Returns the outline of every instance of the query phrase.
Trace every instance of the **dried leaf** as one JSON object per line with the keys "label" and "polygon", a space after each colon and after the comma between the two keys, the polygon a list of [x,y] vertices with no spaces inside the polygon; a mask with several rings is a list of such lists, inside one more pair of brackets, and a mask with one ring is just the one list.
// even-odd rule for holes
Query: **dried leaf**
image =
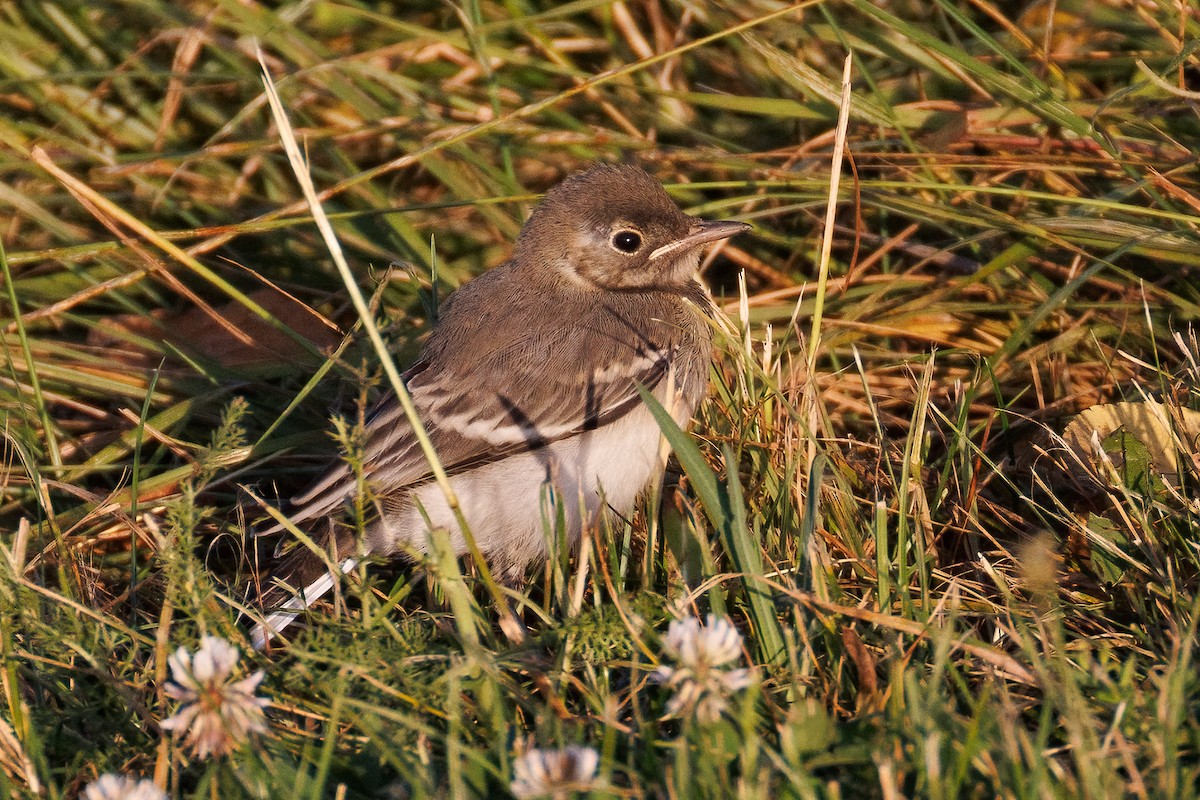
{"label": "dried leaf", "polygon": [[1064,430],[1063,439],[1087,461],[1094,461],[1096,456],[1092,441],[1094,435],[1101,441],[1109,440],[1116,432],[1123,431],[1132,436],[1143,445],[1155,470],[1170,482],[1177,477],[1179,470],[1178,454],[1195,452],[1197,442],[1200,437],[1200,412],[1174,407],[1161,403],[1120,402],[1093,406],[1080,413]]}
{"label": "dried leaf", "polygon": [[1055,448],[1050,436],[1039,437],[1034,444],[1038,452],[1049,453],[1059,472],[1089,494],[1111,485],[1114,471],[1123,485],[1139,491],[1152,491],[1158,482],[1177,486],[1180,454],[1194,454],[1200,437],[1200,413],[1156,402],[1119,402],[1092,406],[1079,414],[1067,425]]}

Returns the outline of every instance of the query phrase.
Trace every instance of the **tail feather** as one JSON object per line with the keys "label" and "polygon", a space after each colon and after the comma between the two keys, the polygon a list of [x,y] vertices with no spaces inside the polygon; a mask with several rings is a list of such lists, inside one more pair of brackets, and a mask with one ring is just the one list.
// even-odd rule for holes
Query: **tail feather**
{"label": "tail feather", "polygon": [[304,611],[332,589],[339,577],[353,569],[359,562],[359,556],[347,554],[356,553],[355,536],[350,528],[329,520],[326,528],[312,536],[313,542],[330,556],[325,558],[307,547],[300,546],[283,556],[271,570],[268,578],[272,584],[261,594],[260,603],[267,615],[262,623],[254,625],[250,633],[253,646],[257,651],[263,649],[269,639],[277,637]]}
{"label": "tail feather", "polygon": [[[311,582],[289,597],[264,619],[263,623],[254,627],[251,632],[251,640],[255,650],[261,650],[265,647],[267,640],[278,636],[306,609],[332,589],[336,578],[323,563],[325,571]],[[338,565],[343,575],[353,569],[359,563],[357,558],[346,558]]]}

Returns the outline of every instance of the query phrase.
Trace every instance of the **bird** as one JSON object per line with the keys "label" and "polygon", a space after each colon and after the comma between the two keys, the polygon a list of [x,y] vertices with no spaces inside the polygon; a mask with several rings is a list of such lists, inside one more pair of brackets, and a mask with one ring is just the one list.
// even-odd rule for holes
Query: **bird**
{"label": "bird", "polygon": [[[713,346],[714,303],[696,275],[704,246],[750,229],[746,222],[704,220],[684,213],[657,180],[636,165],[598,165],[573,174],[548,191],[519,231],[509,260],[464,284],[442,303],[435,326],[403,380],[456,497],[463,520],[493,574],[506,585],[519,586],[531,565],[549,558],[547,520],[561,520],[569,547],[606,513],[628,514],[641,491],[661,475],[660,428],[638,390],[643,387],[685,427],[706,393]],[[430,549],[430,530],[444,529],[457,556],[468,552],[468,543],[395,394],[383,397],[366,420],[360,474],[342,459],[287,505],[287,517],[328,554],[328,559],[299,544],[270,571],[266,618],[252,630],[252,643],[259,650],[339,580],[330,563],[349,573],[364,557],[411,560]],[[367,523],[355,526],[343,521],[357,497],[371,513]]]}

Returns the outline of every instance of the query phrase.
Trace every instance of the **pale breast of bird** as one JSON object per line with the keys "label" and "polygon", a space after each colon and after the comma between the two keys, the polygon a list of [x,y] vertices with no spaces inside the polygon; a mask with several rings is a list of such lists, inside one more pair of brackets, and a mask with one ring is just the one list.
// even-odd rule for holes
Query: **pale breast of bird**
{"label": "pale breast of bird", "polygon": [[[569,547],[575,547],[585,526],[597,523],[606,507],[622,515],[633,509],[638,496],[666,465],[659,425],[644,403],[611,423],[449,478],[472,536],[498,577],[510,583],[520,580],[530,562],[545,558],[557,532],[562,534]],[[440,486],[430,481],[412,492],[413,503],[406,503],[398,514],[385,515],[371,534],[371,550],[383,554],[407,548],[425,552],[429,527],[447,529],[454,552],[465,552],[466,542]],[[651,392],[680,426],[686,425],[696,405],[684,398],[670,375]],[[556,532],[560,520],[565,529]]]}

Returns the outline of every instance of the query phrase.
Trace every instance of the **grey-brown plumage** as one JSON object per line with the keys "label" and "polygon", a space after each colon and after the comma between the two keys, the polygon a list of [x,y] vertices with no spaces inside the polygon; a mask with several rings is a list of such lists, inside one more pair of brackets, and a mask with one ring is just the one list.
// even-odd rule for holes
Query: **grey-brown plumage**
{"label": "grey-brown plumage", "polygon": [[[459,500],[470,531],[493,571],[510,584],[521,580],[530,564],[547,558],[546,522],[562,514],[570,544],[608,507],[624,513],[659,470],[659,429],[636,391],[638,383],[648,388],[680,424],[686,424],[705,392],[712,342],[707,319],[711,303],[694,276],[702,246],[749,228],[742,222],[705,222],[682,213],[656,181],[634,166],[602,166],[574,175],[550,191],[521,230],[512,259],[462,287],[443,306],[441,318],[404,380]],[[293,502],[288,517],[314,534],[346,570],[359,555],[390,556],[426,551],[430,524],[447,530],[456,553],[466,552],[466,543],[395,397],[386,399],[368,421],[364,469],[369,498],[376,512],[363,542],[354,542],[349,527],[331,522],[354,497],[359,483],[342,462]],[[301,547],[276,572],[289,586],[305,588],[266,621],[276,632],[334,583],[323,560]],[[267,632],[259,628],[255,637],[260,647]]]}

